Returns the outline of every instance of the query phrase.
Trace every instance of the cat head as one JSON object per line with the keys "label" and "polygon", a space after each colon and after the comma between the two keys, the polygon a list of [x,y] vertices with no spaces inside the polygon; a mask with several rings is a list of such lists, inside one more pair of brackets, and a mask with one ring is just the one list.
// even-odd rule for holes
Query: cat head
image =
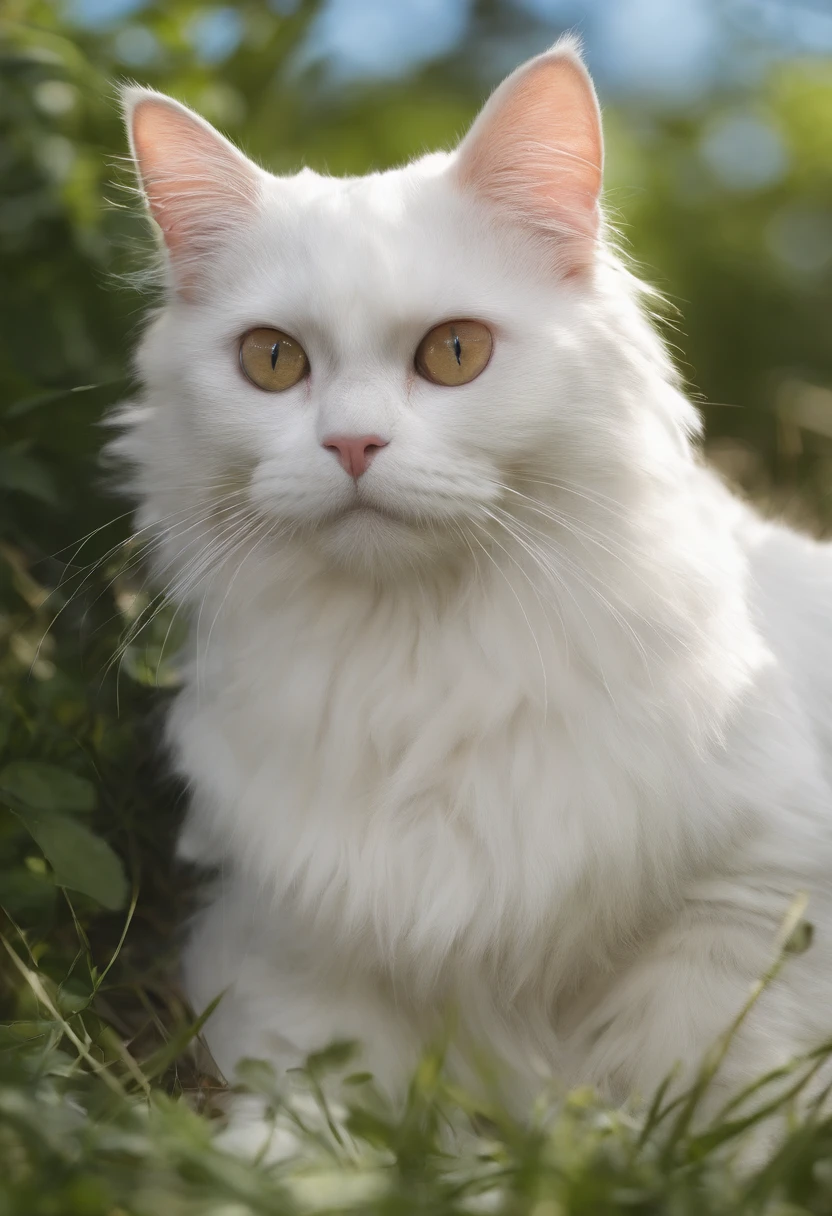
{"label": "cat head", "polygon": [[596,94],[574,42],[566,40],[520,67],[497,88],[458,147],[391,171],[354,178],[330,178],[309,171],[278,178],[257,167],[193,112],[154,91],[130,86],[123,95],[130,142],[145,200],[162,236],[167,300],[145,335],[137,361],[147,394],[125,449],[140,471],[141,493],[183,513],[232,484],[237,508],[274,544],[292,546],[320,563],[381,577],[430,562],[453,562],[494,536],[534,484],[570,484],[588,496],[592,485],[607,487],[644,441],[632,404],[641,365],[667,374],[659,345],[631,320],[635,314],[619,271],[613,288],[600,211],[602,133]]}

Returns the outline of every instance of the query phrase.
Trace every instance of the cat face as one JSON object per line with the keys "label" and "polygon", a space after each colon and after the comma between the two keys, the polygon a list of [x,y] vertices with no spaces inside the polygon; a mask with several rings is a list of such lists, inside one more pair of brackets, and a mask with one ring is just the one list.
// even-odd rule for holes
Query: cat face
{"label": "cat face", "polygon": [[553,450],[562,464],[586,451],[592,426],[613,442],[597,402],[599,347],[595,288],[601,143],[597,106],[591,84],[571,44],[562,44],[516,71],[494,94],[459,148],[393,171],[354,179],[332,179],[306,171],[287,179],[261,172],[192,112],[145,89],[126,91],[131,144],[150,209],[165,238],[169,300],[145,338],[139,362],[155,412],[170,412],[170,442],[195,485],[233,476],[256,517],[273,522],[273,535],[317,553],[326,562],[366,570],[390,569],[470,549],[511,504],[513,477],[550,469]]}

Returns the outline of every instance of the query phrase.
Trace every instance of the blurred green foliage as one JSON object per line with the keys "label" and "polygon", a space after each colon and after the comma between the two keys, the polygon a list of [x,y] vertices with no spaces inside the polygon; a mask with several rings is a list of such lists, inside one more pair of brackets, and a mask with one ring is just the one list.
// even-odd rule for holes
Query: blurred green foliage
{"label": "blurred green foliage", "polygon": [[[221,65],[198,58],[193,24],[205,11],[195,0],[157,0],[93,28],[77,27],[58,0],[5,0],[0,26],[0,900],[0,1018],[0,1213],[293,1211],[296,1201],[225,1163],[222,1186],[204,1154],[206,1129],[158,1096],[205,1089],[205,1079],[176,1056],[193,1032],[172,980],[176,927],[184,913],[188,891],[170,861],[181,793],[164,775],[156,734],[165,689],[175,682],[175,640],[164,617],[141,629],[151,601],[141,566],[142,548],[98,464],[102,415],[131,390],[130,349],[148,305],[130,277],[148,250],[148,232],[130,187],[114,82],[135,77],[189,102],[274,172],[290,172],[303,163],[335,173],[360,173],[454,142],[472,117],[488,83],[479,73],[480,48],[533,23],[499,0],[475,4],[466,45],[402,80],[340,85],[322,68],[303,67],[302,50],[319,4],[239,3],[243,38]],[[636,267],[666,294],[661,323],[706,417],[710,455],[731,478],[771,507],[826,529],[832,520],[832,63],[782,63],[752,90],[726,89],[682,110],[620,103],[607,106],[609,212]],[[606,1116],[590,1105],[557,1133],[575,1141],[577,1189],[546,1190],[523,1154],[544,1153],[542,1141],[505,1128],[500,1153],[514,1163],[517,1203],[543,1202],[537,1213],[620,1210],[612,1191],[592,1190],[592,1171],[614,1177],[628,1210],[687,1212],[691,1206],[660,1207],[680,1183],[637,1168],[624,1132],[600,1146]],[[155,1095],[146,1124],[120,1093],[104,1131],[80,1117],[81,1104],[105,1107],[110,1068],[143,1094],[151,1077]],[[731,1211],[732,1183],[696,1177],[697,1211]],[[832,1199],[805,1168],[790,1211],[828,1211]],[[425,1211],[461,1211],[445,1173],[429,1175]],[[744,142],[763,144],[758,166],[735,155]],[[808,1156],[821,1157],[827,1143],[818,1132]],[[226,1206],[205,1207],[212,1186]],[[3,1176],[12,1144],[16,1171]]]}

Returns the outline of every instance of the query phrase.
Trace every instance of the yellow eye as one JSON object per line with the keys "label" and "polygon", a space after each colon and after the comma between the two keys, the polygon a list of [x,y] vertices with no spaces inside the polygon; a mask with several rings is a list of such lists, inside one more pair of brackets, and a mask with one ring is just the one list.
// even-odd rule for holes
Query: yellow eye
{"label": "yellow eye", "polygon": [[279,392],[290,388],[297,384],[309,370],[309,363],[305,352],[297,341],[282,331],[270,328],[258,328],[248,332],[240,342],[240,365],[247,378],[258,387],[269,392]]}
{"label": "yellow eye", "polygon": [[420,375],[434,383],[446,386],[455,386],[467,383],[479,376],[488,363],[492,352],[493,342],[491,332],[484,324],[471,320],[459,320],[440,324],[429,331],[422,340],[416,352],[415,365]]}

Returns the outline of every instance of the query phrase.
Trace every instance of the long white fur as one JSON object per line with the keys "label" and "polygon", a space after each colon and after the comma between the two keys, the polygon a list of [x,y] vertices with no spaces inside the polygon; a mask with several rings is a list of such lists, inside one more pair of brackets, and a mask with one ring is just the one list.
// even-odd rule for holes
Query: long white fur
{"label": "long white fur", "polygon": [[[227,226],[212,222],[212,254],[171,249],[199,279],[199,292],[171,293],[146,330],[136,360],[144,391],[122,411],[114,453],[128,465],[139,525],[153,534],[157,580],[193,623],[185,681],[169,719],[170,753],[192,794],[180,852],[220,874],[185,951],[187,985],[196,1008],[226,992],[205,1033],[227,1076],[241,1056],[262,1055],[284,1068],[335,1038],[358,1038],[380,1083],[398,1093],[423,1046],[453,1024],[452,1066],[466,1076],[484,1051],[520,1110],[544,1080],[594,1084],[612,1100],[651,1090],[678,1060],[688,1073],[742,1005],[794,893],[809,890],[816,940],[764,997],[731,1050],[721,1083],[730,1089],[818,1041],[832,1029],[832,557],[828,548],[754,516],[705,470],[696,451],[698,420],[641,308],[639,288],[586,223],[577,226],[592,246],[577,274],[564,263],[561,198],[551,233],[523,222],[523,177],[544,154],[532,130],[515,208],[462,179],[457,152],[360,179],[274,178],[251,166],[250,209]],[[413,352],[431,325],[470,316],[493,327],[495,351],[487,370],[470,385],[445,390],[414,375]],[[284,394],[263,394],[239,374],[239,335],[262,323],[287,329],[308,351],[312,376]],[[333,430],[389,437],[357,488],[320,440]],[[174,104],[133,90],[129,105]],[[388,512],[344,511],[357,497]],[[554,121],[554,154],[570,142]],[[578,70],[573,47],[552,51]],[[182,139],[195,120],[179,107]]]}

